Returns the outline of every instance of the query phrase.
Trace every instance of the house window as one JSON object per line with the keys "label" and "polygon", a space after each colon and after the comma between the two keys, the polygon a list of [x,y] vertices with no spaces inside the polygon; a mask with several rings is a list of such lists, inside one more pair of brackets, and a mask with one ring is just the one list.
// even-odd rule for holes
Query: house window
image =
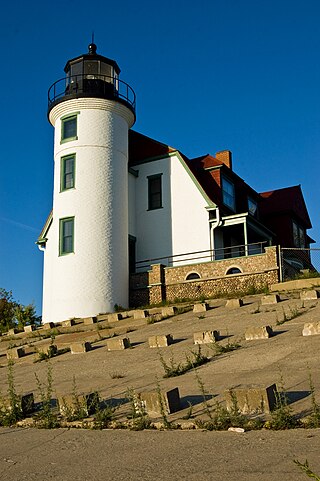
{"label": "house window", "polygon": [[157,209],[162,207],[162,174],[158,174],[156,175],[148,176],[148,210],[152,210]]}
{"label": "house window", "polygon": [[305,230],[301,227],[294,221],[293,222],[293,243],[295,247],[300,248],[305,248]]}
{"label": "house window", "polygon": [[235,211],[235,193],[234,184],[230,181],[224,177],[222,177],[222,200],[224,204],[225,205],[234,211]]}
{"label": "house window", "polygon": [[248,210],[249,214],[255,217],[259,216],[258,215],[258,205],[257,201],[250,197],[248,197]]}
{"label": "house window", "polygon": [[63,255],[75,252],[74,251],[74,217],[70,217],[66,218],[60,219],[59,238],[59,255]]}
{"label": "house window", "polygon": [[242,271],[237,267],[232,267],[228,269],[226,273],[226,275],[230,275],[242,273]]}
{"label": "house window", "polygon": [[60,190],[63,191],[74,188],[75,186],[75,154],[65,156],[61,158],[61,177]]}
{"label": "house window", "polygon": [[61,143],[74,140],[77,140],[77,114],[73,114],[61,118]]}
{"label": "house window", "polygon": [[198,273],[194,272],[193,272],[189,274],[188,274],[186,278],[186,280],[189,280],[200,279],[200,275]]}

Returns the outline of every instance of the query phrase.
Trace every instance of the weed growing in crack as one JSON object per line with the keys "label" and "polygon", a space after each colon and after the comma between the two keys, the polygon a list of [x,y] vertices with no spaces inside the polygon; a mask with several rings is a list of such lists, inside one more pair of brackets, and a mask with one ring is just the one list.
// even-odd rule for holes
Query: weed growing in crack
{"label": "weed growing in crack", "polygon": [[292,409],[289,404],[287,395],[285,389],[282,372],[280,370],[280,377],[279,386],[281,390],[280,393],[278,390],[274,391],[275,399],[276,403],[275,405],[275,409],[271,411],[271,420],[265,423],[265,427],[275,430],[283,430],[296,428],[301,426],[301,422],[293,413]]}
{"label": "weed growing in crack", "polygon": [[78,394],[75,376],[73,376],[73,387],[71,401],[69,404],[63,396],[62,398],[62,406],[61,404],[60,409],[64,418],[69,422],[78,420],[82,420],[88,416],[88,408],[85,396],[82,396]]}
{"label": "weed growing in crack", "polygon": [[125,377],[125,374],[122,373],[118,371],[114,371],[109,374],[112,380],[113,379],[120,379]]}
{"label": "weed growing in crack", "polygon": [[191,402],[189,400],[188,402],[188,409],[186,414],[181,418],[184,420],[188,420],[193,418],[194,417],[193,414],[193,406]]}
{"label": "weed growing in crack", "polygon": [[56,428],[60,425],[57,414],[52,409],[51,403],[53,390],[53,384],[52,367],[50,363],[48,363],[47,372],[46,384],[42,383],[36,373],[35,374],[36,381],[41,401],[41,406],[40,410],[34,417],[36,427],[41,428],[49,429]]}
{"label": "weed growing in crack", "polygon": [[277,319],[276,324],[277,325],[281,325],[298,317],[302,315],[303,313],[297,307],[297,306],[292,307],[288,306],[289,312],[286,313],[283,307],[282,309],[283,317],[282,319]]}
{"label": "weed growing in crack", "polygon": [[212,415],[210,406],[207,399],[208,395],[205,388],[204,384],[197,370],[195,370],[195,374],[196,380],[202,396],[203,400],[205,413],[207,414],[210,420],[212,420]]}
{"label": "weed growing in crack", "polygon": [[145,410],[145,407],[139,396],[136,393],[133,388],[129,388],[127,392],[127,397],[130,403],[131,409],[128,418],[132,420],[130,428],[131,430],[138,431],[151,428],[151,421],[148,416]]}
{"label": "weed growing in crack", "polygon": [[111,422],[114,420],[115,407],[108,405],[101,409],[98,409],[94,417],[93,425],[93,429],[105,429],[109,427]]}
{"label": "weed growing in crack", "polygon": [[214,356],[218,356],[225,353],[234,351],[241,348],[241,345],[238,343],[232,343],[228,340],[226,345],[219,344],[217,343],[213,343],[209,345],[209,348],[213,350],[214,354]]}
{"label": "weed growing in crack", "polygon": [[297,460],[294,460],[294,462],[298,467],[302,469],[302,470],[308,477],[313,479],[317,481],[320,481],[320,477],[313,472],[310,468],[308,462],[308,460],[305,461],[305,463],[302,463]]}
{"label": "weed growing in crack", "polygon": [[9,358],[7,366],[7,379],[8,387],[7,392],[8,396],[7,399],[2,399],[0,402],[0,425],[5,426],[10,426],[15,424],[23,418],[23,413],[21,405],[21,398],[17,395],[15,386],[14,371],[14,361]]}
{"label": "weed growing in crack", "polygon": [[176,364],[172,355],[169,359],[169,363],[165,361],[165,360],[159,348],[158,353],[160,361],[165,373],[163,377],[166,378],[174,377],[182,375],[189,371],[210,361],[210,358],[202,354],[200,345],[198,345],[198,349],[194,351],[192,349],[190,352],[191,356],[186,354],[186,364],[180,363]]}
{"label": "weed growing in crack", "polygon": [[307,418],[306,427],[311,428],[319,428],[320,426],[320,406],[316,400],[314,383],[311,374],[310,370],[309,372],[309,383],[311,395],[311,399],[312,411],[311,415]]}
{"label": "weed growing in crack", "polygon": [[167,429],[172,429],[173,426],[171,422],[168,420],[167,416],[167,412],[164,399],[161,390],[160,384],[158,379],[157,378],[156,383],[157,387],[156,388],[160,410],[164,428]]}

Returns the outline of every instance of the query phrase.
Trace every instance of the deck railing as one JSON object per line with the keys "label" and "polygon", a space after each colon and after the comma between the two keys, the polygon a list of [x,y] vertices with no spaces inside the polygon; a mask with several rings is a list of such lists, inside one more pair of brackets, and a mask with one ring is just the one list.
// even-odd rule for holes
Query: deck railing
{"label": "deck railing", "polygon": [[207,250],[192,252],[142,260],[136,262],[136,272],[142,272],[149,269],[151,265],[160,263],[168,267],[181,265],[215,261],[239,257],[255,255],[264,253],[267,245],[267,241],[252,243],[250,244],[236,245],[228,247],[211,250]]}

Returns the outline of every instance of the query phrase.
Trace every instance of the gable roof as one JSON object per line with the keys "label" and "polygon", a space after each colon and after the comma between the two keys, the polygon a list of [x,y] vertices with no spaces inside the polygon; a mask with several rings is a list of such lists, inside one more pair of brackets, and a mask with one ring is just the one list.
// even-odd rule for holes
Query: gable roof
{"label": "gable roof", "polygon": [[46,237],[52,223],[53,217],[53,211],[52,209],[48,216],[41,232],[36,242],[36,244],[41,245],[46,243],[47,239],[47,237]]}
{"label": "gable roof", "polygon": [[163,157],[171,153],[176,151],[176,149],[137,132],[133,130],[129,130],[129,168],[137,164],[159,157]]}
{"label": "gable roof", "polygon": [[305,228],[312,228],[311,222],[307,210],[300,185],[298,185],[261,193],[260,194],[263,200],[260,206],[261,213],[266,217],[271,215],[287,213],[292,213],[303,223]]}
{"label": "gable roof", "polygon": [[157,141],[133,130],[129,130],[129,167],[159,159],[164,158],[173,153],[177,153],[198,183],[205,194],[212,203],[220,207],[224,207],[222,202],[221,191],[221,170],[239,185],[244,187],[247,192],[259,201],[259,208],[262,218],[287,213],[294,214],[302,223],[307,230],[312,227],[300,185],[258,193],[221,160],[209,154],[190,159],[186,156],[176,149],[168,145]]}

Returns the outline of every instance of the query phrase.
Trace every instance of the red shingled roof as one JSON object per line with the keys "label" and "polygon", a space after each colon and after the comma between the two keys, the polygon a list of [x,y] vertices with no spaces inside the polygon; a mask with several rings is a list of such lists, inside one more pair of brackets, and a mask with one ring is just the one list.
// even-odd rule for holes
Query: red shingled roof
{"label": "red shingled roof", "polygon": [[282,213],[289,212],[295,214],[298,219],[302,221],[307,229],[312,227],[305,203],[300,185],[289,187],[275,190],[261,193],[260,194],[263,199],[260,205],[260,211],[264,217],[278,213]]}
{"label": "red shingled roof", "polygon": [[155,157],[163,156],[171,152],[173,152],[177,150],[163,143],[157,141],[137,132],[133,130],[129,130],[129,165],[132,166],[144,160]]}
{"label": "red shingled roof", "polygon": [[[278,214],[287,213],[294,214],[304,225],[308,229],[312,227],[306,207],[300,185],[296,186],[260,193],[261,199],[259,206],[260,213],[262,218],[267,218]],[[196,158],[190,159],[180,152],[179,153],[208,196],[215,204],[221,204],[221,186],[220,169],[213,168],[223,166],[223,169],[228,169],[229,175],[234,179],[241,183],[250,191],[254,194],[256,192],[249,186],[220,160],[208,154]],[[129,166],[134,166],[144,161],[151,160],[158,157],[164,157],[171,153],[176,152],[177,149],[148,137],[133,130],[129,130]]]}

